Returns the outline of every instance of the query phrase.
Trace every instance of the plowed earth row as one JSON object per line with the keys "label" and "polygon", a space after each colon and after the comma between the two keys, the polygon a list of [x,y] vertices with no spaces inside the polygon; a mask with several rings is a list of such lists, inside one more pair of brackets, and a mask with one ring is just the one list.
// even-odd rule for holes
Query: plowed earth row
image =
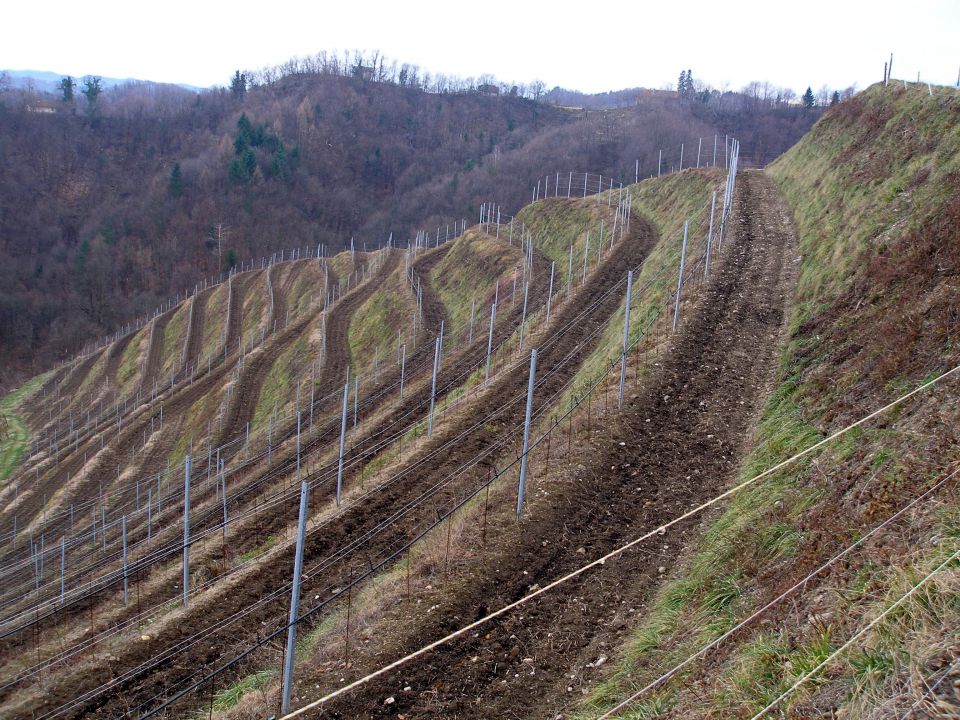
{"label": "plowed earth row", "polygon": [[[734,217],[736,236],[725,248],[725,259],[694,314],[676,336],[661,366],[618,416],[587,438],[580,436],[581,460],[548,486],[550,495],[536,499],[523,523],[492,530],[495,539],[483,559],[463,573],[468,576],[429,613],[405,617],[406,639],[373,655],[366,661],[367,670],[392,660],[526,594],[534,585],[545,584],[653,529],[725,489],[734,478],[754,420],[768,390],[782,338],[786,303],[794,280],[788,258],[797,245],[779,194],[762,171],[741,174]],[[693,519],[643,547],[615,559],[485,626],[480,632],[447,645],[306,717],[505,718],[554,718],[576,704],[577,697],[608,668],[601,663],[643,616],[643,606],[700,532]],[[297,694],[305,699],[318,694],[311,683],[328,682],[304,672]]]}
{"label": "plowed earth row", "polygon": [[209,297],[212,293],[212,289],[208,289],[193,296],[186,336],[184,344],[183,361],[192,364],[198,362],[202,343],[206,311],[206,305]]}
{"label": "plowed earth row", "polygon": [[164,331],[173,315],[173,311],[168,311],[156,317],[151,324],[150,336],[148,342],[148,348],[141,376],[141,384],[144,390],[152,392],[153,384],[157,377],[162,356],[162,340]]}

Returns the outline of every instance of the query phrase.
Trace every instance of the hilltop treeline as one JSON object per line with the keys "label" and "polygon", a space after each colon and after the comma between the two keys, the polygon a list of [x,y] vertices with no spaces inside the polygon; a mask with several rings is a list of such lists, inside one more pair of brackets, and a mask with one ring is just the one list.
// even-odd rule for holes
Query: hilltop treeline
{"label": "hilltop treeline", "polygon": [[163,299],[236,262],[294,246],[325,244],[333,252],[355,242],[371,246],[473,216],[480,201],[494,200],[513,212],[527,200],[541,173],[588,170],[632,182],[637,159],[644,175],[656,170],[658,148],[678,148],[680,143],[727,132],[741,138],[748,161],[751,144],[762,149],[761,157],[786,149],[810,126],[816,115],[742,105],[720,114],[686,103],[655,100],[608,111],[570,111],[536,100],[541,88],[425,76],[413,67],[367,62],[361,57],[348,62],[292,61],[290,66],[236,74],[229,86],[195,94],[169,86],[131,84],[106,91],[92,101],[79,93],[70,100],[11,88],[0,94],[0,307],[0,388],[24,371],[41,371],[78,349],[84,342],[156,307]]}

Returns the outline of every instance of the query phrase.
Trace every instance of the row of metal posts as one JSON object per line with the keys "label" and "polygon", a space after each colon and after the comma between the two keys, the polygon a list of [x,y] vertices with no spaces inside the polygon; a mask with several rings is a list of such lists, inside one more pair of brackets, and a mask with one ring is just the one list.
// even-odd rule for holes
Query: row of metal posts
{"label": "row of metal posts", "polygon": [[[531,356],[521,469],[518,491],[517,513],[521,512],[525,490],[526,470],[529,447],[529,434],[536,367],[536,350],[532,350]],[[189,585],[189,555],[190,531],[189,527],[191,456],[185,457],[184,496],[183,604],[188,605]],[[622,407],[626,355],[628,341],[632,271],[628,273],[619,403]],[[349,390],[349,369],[348,379],[344,387],[344,398],[341,431],[340,463],[338,471],[337,501],[339,506],[342,486],[342,469],[345,438],[347,401]],[[436,340],[428,433],[432,431],[433,408],[435,398],[437,367],[440,356],[442,334]],[[128,585],[126,539],[126,515],[121,518],[123,546],[123,577],[124,603],[128,598]],[[305,519],[305,499],[308,485],[302,482],[300,528],[298,528],[298,557],[302,558],[302,538]],[[223,492],[224,536],[227,522],[225,473],[223,461],[218,460]],[[488,341],[487,371],[485,381],[489,378],[489,365],[496,306],[494,302],[491,312],[491,329]],[[64,595],[65,541],[61,538],[61,601]],[[712,234],[715,193],[712,201],[707,253],[709,259]],[[300,414],[298,410],[297,463],[297,476],[299,480],[300,442]],[[685,227],[680,276],[682,281],[688,222]],[[291,633],[295,632],[296,607],[291,605]],[[732,182],[728,182],[725,215],[732,196]],[[295,584],[299,585],[299,559],[295,563]],[[550,295],[548,306],[551,298],[555,263],[551,267]],[[289,684],[285,675],[285,692],[288,698]],[[148,500],[148,513],[152,505],[152,496]],[[525,310],[529,282],[525,289]],[[401,367],[405,365],[405,346]],[[705,273],[710,272],[708,259]],[[730,174],[735,174],[735,161]],[[298,595],[293,602],[298,602]]]}
{"label": "row of metal posts", "polygon": [[[545,176],[542,195],[540,191],[540,179],[532,191],[532,201],[535,202],[539,199],[549,197],[549,181],[551,174]],[[718,149],[719,135],[715,134],[711,166],[716,166]],[[556,172],[554,187],[554,197],[559,197],[561,185],[560,173]],[[725,164],[728,168],[730,155],[728,148],[730,141],[729,136],[725,136],[724,152],[725,156]],[[574,173],[570,170],[566,187],[566,197],[571,197],[572,191],[572,182]],[[702,149],[702,137],[699,137],[698,144],[696,168],[701,167]],[[662,175],[663,150],[658,149],[657,177]],[[588,190],[588,178],[591,173],[584,173],[584,183],[581,197],[586,197]],[[679,172],[683,170],[683,160],[685,144],[681,142],[680,147]],[[635,162],[635,183],[639,182],[639,158]],[[599,175],[597,195],[603,192],[603,176]],[[613,190],[613,179],[609,177],[610,183],[609,191]],[[481,224],[483,221],[483,216],[481,212]],[[610,198],[608,198],[608,207],[610,204]]]}
{"label": "row of metal posts", "polygon": [[[283,675],[281,713],[286,714],[289,710],[295,655],[296,626],[298,621],[301,573],[308,499],[308,486],[305,481],[301,487],[301,500],[294,565],[294,575],[288,624],[288,631]],[[533,395],[535,384],[537,352],[535,348],[531,353],[520,476],[518,490],[517,513],[519,518],[524,500],[529,449],[529,439],[532,416]],[[441,357],[443,325],[436,339],[431,386],[430,405],[428,415],[428,437],[432,435],[437,379]],[[341,500],[349,378],[344,386],[337,488],[337,506]],[[496,300],[491,306],[491,310],[485,367],[485,386],[489,380],[492,347],[497,305]],[[519,348],[522,348],[524,326],[528,301],[529,280],[525,282],[524,305],[520,331]],[[547,318],[549,323],[549,308],[552,298],[555,263],[552,263],[551,270]],[[401,400],[406,356],[404,344],[401,360]],[[481,223],[486,212],[481,208]],[[525,262],[530,262],[529,251]]]}
{"label": "row of metal posts", "polygon": [[[189,527],[191,458],[189,454],[185,460],[184,511],[184,602],[186,606],[189,589],[189,576],[187,571],[189,564],[189,548],[190,526]],[[125,513],[121,518],[121,547],[123,594],[124,604],[128,603],[128,569],[127,552],[128,548],[126,526],[127,517]],[[227,508],[226,483],[224,461],[219,459],[219,448],[217,454],[217,464],[220,475],[217,485],[218,493],[222,485],[222,494],[224,526],[223,531],[226,538]],[[66,537],[61,536],[61,557],[60,600],[62,605],[65,599],[66,581],[65,575],[66,565]],[[151,540],[152,534],[153,488],[147,488],[147,540]],[[101,524],[100,538],[104,550],[106,547],[106,506],[101,502],[100,506]],[[42,553],[33,553],[35,564],[39,562],[39,566],[35,567],[37,585],[42,574]],[[96,542],[96,523],[94,520],[93,528],[94,542]],[[299,463],[299,432],[298,434],[298,465]],[[158,494],[158,512],[160,498]],[[160,478],[158,472],[158,484]]]}
{"label": "row of metal posts", "polygon": [[[555,262],[551,267],[551,292],[552,290],[553,277],[555,266]],[[495,307],[491,311],[491,324],[494,319]],[[551,297],[548,300],[548,318],[549,316],[549,303],[552,298],[552,292],[550,293]],[[526,298],[528,290],[528,285],[525,291],[525,307],[526,305]],[[588,245],[585,249],[585,255],[588,250]],[[481,211],[482,215],[480,216],[483,217],[483,208]],[[355,407],[355,419],[356,417],[356,405]],[[586,177],[585,179],[585,188],[586,186]],[[497,214],[499,219],[499,210]],[[439,237],[439,230],[438,232],[438,239]],[[431,414],[431,421],[432,419],[432,412]],[[490,373],[488,371],[487,375]],[[572,252],[572,247],[571,250]],[[586,256],[585,259],[586,261]],[[522,328],[521,331],[522,333]],[[492,341],[492,336],[491,339]],[[438,340],[439,342],[439,337]],[[436,361],[436,356],[435,359]],[[298,419],[299,421],[299,416]]]}
{"label": "row of metal posts", "polygon": [[[184,604],[187,605],[187,595],[189,591],[189,577],[188,573],[189,557],[189,492],[190,460],[189,455],[185,462],[184,519]],[[532,394],[534,385],[536,352],[534,350],[531,356],[531,367],[528,391],[528,412],[525,424],[524,453],[521,468],[521,479],[518,503],[518,513],[522,505],[522,497],[525,485],[525,469],[529,437],[529,415],[532,404]],[[340,466],[338,474],[338,504],[339,504],[342,481],[342,466],[346,424],[346,408],[349,385],[349,379],[345,385],[341,438]],[[437,337],[434,364],[434,373],[431,396],[430,431],[432,431],[433,405],[435,393],[437,366],[439,358],[441,338]],[[625,317],[624,354],[625,358],[629,323],[630,292],[632,285],[632,271],[628,276],[628,288]],[[489,378],[489,357],[492,344],[492,328],[495,317],[496,304],[493,304],[491,314],[491,333],[488,342],[487,372],[485,380]],[[125,515],[124,517],[124,595],[126,599]],[[622,363],[621,372],[620,403],[622,406],[623,378],[626,363]],[[687,226],[685,226],[684,246],[681,257],[681,279],[685,251]],[[708,238],[708,256],[710,249],[710,242],[709,238],[712,234],[714,196],[711,212],[711,227]],[[224,477],[224,533],[226,522],[226,498]],[[555,263],[551,267],[551,290],[548,305],[552,297],[552,288]],[[299,423],[300,417],[298,411],[298,448],[297,457],[299,478]],[[402,362],[402,374],[405,364],[405,344]],[[525,306],[528,289],[528,283],[525,292]],[[728,186],[728,195],[733,194]],[[220,461],[220,471],[224,466]]]}
{"label": "row of metal posts", "polygon": [[[309,488],[307,482],[301,482],[301,498],[293,583],[283,684],[283,713],[288,711],[292,680],[301,573]],[[531,354],[517,505],[517,515],[521,515],[525,492],[533,396],[535,385],[537,352],[535,348]],[[188,453],[185,459],[184,492],[183,603],[187,607],[189,594],[190,492],[191,457]],[[341,498],[349,381],[349,368],[343,398],[337,493],[337,503],[339,507]],[[632,271],[629,271],[627,281],[623,355],[619,401],[622,406],[624,372],[629,330],[630,302],[632,287]],[[441,334],[436,337],[428,433],[432,433],[432,425],[438,367],[441,349],[442,327]],[[124,602],[127,597],[126,517],[122,517]],[[225,474],[223,461],[218,459],[218,469],[221,475],[225,536],[227,519]],[[491,309],[491,322],[487,357],[485,383],[489,377],[489,367],[496,308],[495,302]],[[297,459],[297,478],[300,474],[300,413],[298,410]],[[555,262],[551,267],[551,276],[548,305],[551,299]],[[528,281],[525,288],[524,321],[529,285]],[[405,364],[405,344],[401,363],[403,372]],[[63,591],[63,578],[61,578],[61,594]],[[64,556],[62,552],[61,563],[63,568]],[[684,247],[686,243],[686,225]]]}
{"label": "row of metal posts", "polygon": [[[150,504],[147,509],[148,515],[148,540],[151,533],[152,525],[150,516],[152,512],[152,490],[150,493]],[[298,479],[299,477],[299,463],[300,459],[299,455],[300,429],[300,414],[298,411],[298,429],[297,442],[298,446],[297,459],[297,463]],[[354,420],[355,425],[357,421],[357,412],[358,412],[356,395],[358,395],[357,391],[357,383],[355,380],[355,397]],[[268,440],[268,459],[270,455],[272,447],[272,441]],[[185,504],[189,504],[188,489],[185,489]],[[402,361],[402,373],[405,369],[405,345],[404,347],[404,357]],[[223,464],[219,459],[219,447],[217,451],[218,459],[218,465],[222,469]],[[224,496],[224,516],[226,519],[226,499]],[[105,544],[106,540],[104,532],[101,532],[101,538]],[[101,502],[101,514],[105,514],[105,508]],[[106,527],[105,518],[101,518],[101,525]],[[125,536],[124,538],[124,547],[123,551],[125,556],[126,549]],[[188,592],[188,577],[185,581],[185,586]],[[210,458],[208,458],[208,474],[209,476],[210,464]],[[188,524],[185,528],[187,535],[189,532],[189,527]],[[185,560],[185,565],[188,565],[188,556]],[[225,476],[222,482],[225,489]],[[272,416],[270,433],[272,434]],[[125,515],[122,520],[125,525]],[[96,527],[94,524],[94,534],[96,531]],[[218,483],[218,489],[219,490],[220,483]],[[38,571],[37,576],[41,575]],[[208,446],[208,454],[210,450]],[[65,561],[64,557],[61,561]],[[125,561],[123,566],[126,566]]]}

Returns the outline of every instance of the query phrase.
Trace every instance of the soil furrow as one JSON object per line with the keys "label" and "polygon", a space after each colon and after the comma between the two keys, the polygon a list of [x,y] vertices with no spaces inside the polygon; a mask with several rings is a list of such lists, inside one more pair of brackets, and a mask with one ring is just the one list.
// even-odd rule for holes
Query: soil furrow
{"label": "soil furrow", "polygon": [[266,278],[268,285],[268,291],[272,297],[271,310],[268,317],[267,324],[267,333],[272,333],[279,329],[284,328],[287,315],[286,293],[282,290],[282,284],[277,282],[277,276],[281,273],[281,264],[273,264],[268,268]]}
{"label": "soil furrow", "polygon": [[151,324],[151,328],[146,356],[141,376],[141,386],[145,393],[152,393],[162,357],[163,333],[175,311],[168,311],[155,318]]}
{"label": "soil furrow", "polygon": [[[519,597],[648,531],[723,490],[734,478],[754,420],[769,386],[781,343],[787,299],[793,280],[784,260],[797,241],[778,218],[784,212],[776,190],[761,172],[741,174],[735,217],[739,233],[701,303],[675,338],[662,366],[619,415],[606,418],[602,428],[578,439],[580,460],[549,486],[549,496],[537,496],[522,524],[498,528],[488,554],[468,576],[441,599],[435,612],[405,619],[410,630],[403,642],[369,658],[370,668],[390,660]],[[479,633],[445,646],[324,709],[323,717],[487,718],[492,717],[553,718],[562,713],[601,675],[599,656],[606,658],[643,616],[641,609],[683,552],[700,535],[692,520],[639,550],[628,553],[484,627]],[[305,674],[301,682],[306,689],[314,679]]]}
{"label": "soil furrow", "polygon": [[452,246],[451,244],[445,244],[424,256],[413,264],[413,268],[421,283],[421,303],[423,311],[423,329],[438,332],[442,321],[448,320],[446,311],[430,281],[430,272],[447,254]]}
{"label": "soil furrow", "polygon": [[231,352],[233,348],[237,347],[242,328],[242,307],[248,282],[247,273],[240,275],[235,275],[228,282],[228,289],[227,310],[225,322],[225,333],[223,347],[227,348],[227,353]]}
{"label": "soil furrow", "polygon": [[207,290],[194,295],[191,301],[192,305],[184,345],[184,354],[183,361],[190,366],[198,362],[202,344],[206,311],[206,304],[211,291]]}
{"label": "soil furrow", "polygon": [[106,365],[103,374],[104,379],[114,387],[114,396],[119,396],[119,388],[116,387],[116,381],[122,357],[129,344],[138,333],[132,331],[119,340],[111,347],[107,357]]}

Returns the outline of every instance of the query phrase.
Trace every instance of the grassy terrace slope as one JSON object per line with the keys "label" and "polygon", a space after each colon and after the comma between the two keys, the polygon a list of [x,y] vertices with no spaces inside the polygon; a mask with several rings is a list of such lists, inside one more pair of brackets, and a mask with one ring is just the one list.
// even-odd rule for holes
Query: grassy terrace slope
{"label": "grassy terrace slope", "polygon": [[[758,238],[738,238],[717,268],[713,282],[673,337],[669,354],[660,354],[655,376],[631,393],[622,413],[617,413],[615,395],[602,388],[535,451],[522,518],[516,520],[516,467],[447,521],[412,554],[406,569],[413,576],[407,584],[402,569],[355,598],[353,668],[341,669],[343,643],[328,642],[313,661],[318,670],[300,682],[307,699],[333,688],[339,676],[351,679],[558,578],[709,495],[733,463],[713,451],[719,442],[738,443],[748,428],[756,398],[748,394],[756,375],[775,360],[777,343],[770,336],[782,319],[781,275],[785,246],[763,246]],[[659,542],[573,580],[561,590],[548,593],[332,703],[324,713],[331,717],[532,717],[555,718],[593,682],[613,644],[640,613],[630,615],[664,579],[658,565],[671,566],[678,552],[659,553]],[[561,307],[566,317],[584,312],[585,318],[560,341],[578,358],[560,383],[552,379],[548,354],[557,351],[550,337],[531,338],[545,380],[535,391],[533,411],[542,422],[558,410],[555,403],[597,346],[622,297],[625,271],[647,261],[662,238],[639,214],[618,250],[643,247],[643,252],[606,269],[604,281]],[[515,460],[516,447],[510,442],[488,461],[493,471]],[[513,367],[521,382],[525,379],[524,357]],[[405,599],[404,585],[413,584],[415,601]],[[345,622],[329,633],[340,641]],[[384,712],[384,697],[395,698]]]}
{"label": "grassy terrace slope", "polygon": [[[494,286],[499,282],[505,299],[512,288],[513,278],[519,276],[523,253],[516,241],[511,245],[498,241],[481,231],[479,227],[470,230],[454,243],[449,252],[430,270],[429,279],[446,311],[452,339],[456,341],[465,341],[469,338],[471,310],[474,306],[474,337],[482,336],[487,328],[483,321],[489,316],[490,306],[494,298]],[[521,287],[517,294],[523,294]]]}
{"label": "grassy terrace slope", "polygon": [[15,470],[21,458],[27,450],[32,432],[18,412],[18,406],[33,395],[51,373],[49,372],[34,378],[16,390],[0,398],[0,488],[4,485],[6,480]]}
{"label": "grassy terrace slope", "polygon": [[[873,86],[827,113],[806,137],[768,169],[793,211],[800,240],[799,278],[776,387],[759,420],[752,452],[740,472],[745,480],[960,362],[960,97],[953,90]],[[673,579],[621,649],[606,681],[579,706],[579,717],[593,718],[691,655],[954,472],[960,455],[958,384],[955,378],[735,497]],[[960,504],[954,477],[839,563],[809,580],[803,588],[672,678],[643,694],[617,717],[750,717],[822,661],[960,547]],[[960,654],[960,571],[955,561],[916,595],[845,651],[828,669],[783,702],[772,716],[867,718],[902,718],[916,701],[916,717],[958,717],[957,665],[950,662]],[[925,691],[944,675],[936,690]]]}

